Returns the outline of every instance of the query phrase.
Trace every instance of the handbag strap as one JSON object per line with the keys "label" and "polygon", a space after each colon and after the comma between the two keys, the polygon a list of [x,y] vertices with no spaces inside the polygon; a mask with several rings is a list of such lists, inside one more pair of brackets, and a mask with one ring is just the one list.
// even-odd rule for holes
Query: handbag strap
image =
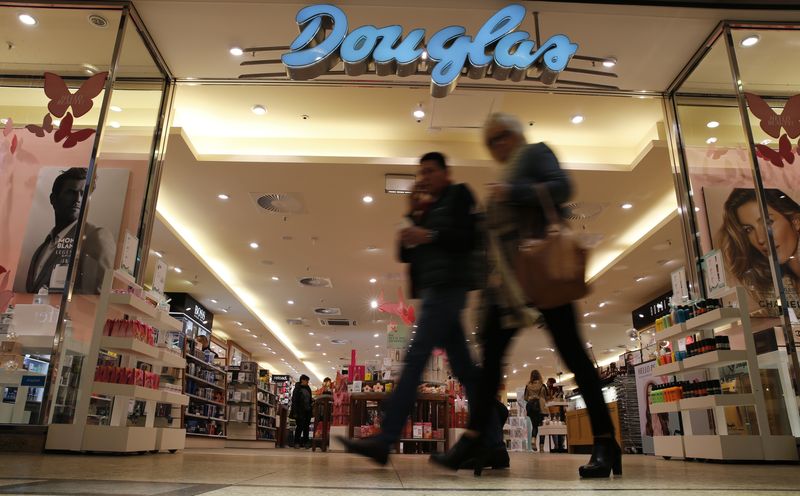
{"label": "handbag strap", "polygon": [[536,183],[533,187],[536,192],[545,214],[550,225],[556,225],[560,224],[560,217],[557,213],[551,196],[547,187],[541,183]]}

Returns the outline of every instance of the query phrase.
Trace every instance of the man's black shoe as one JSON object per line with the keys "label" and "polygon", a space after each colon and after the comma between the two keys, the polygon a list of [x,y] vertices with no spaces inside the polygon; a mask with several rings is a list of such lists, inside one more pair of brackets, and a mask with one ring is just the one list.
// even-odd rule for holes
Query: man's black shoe
{"label": "man's black shoe", "polygon": [[377,437],[373,437],[360,439],[349,439],[338,435],[338,440],[344,444],[348,453],[355,453],[367,457],[382,466],[388,464],[389,446],[382,440]]}

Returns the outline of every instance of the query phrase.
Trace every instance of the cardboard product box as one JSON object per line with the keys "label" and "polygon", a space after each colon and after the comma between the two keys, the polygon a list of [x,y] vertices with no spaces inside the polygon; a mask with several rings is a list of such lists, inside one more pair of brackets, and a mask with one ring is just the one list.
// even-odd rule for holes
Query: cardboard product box
{"label": "cardboard product box", "polygon": [[22,344],[16,341],[2,341],[0,344],[0,355],[23,355],[23,349]]}
{"label": "cardboard product box", "polygon": [[255,362],[242,362],[241,365],[241,369],[239,369],[243,372],[248,372],[255,373],[258,369],[258,364]]}
{"label": "cardboard product box", "polygon": [[11,365],[16,364],[17,369],[23,369],[24,362],[24,358],[22,355],[14,354],[0,354],[0,368],[2,368],[9,364]]}
{"label": "cardboard product box", "polygon": [[423,439],[432,439],[432,423],[430,422],[424,422],[423,425]]}
{"label": "cardboard product box", "polygon": [[423,427],[422,423],[414,423],[413,426],[413,436],[412,434],[413,439],[422,439],[423,437]]}

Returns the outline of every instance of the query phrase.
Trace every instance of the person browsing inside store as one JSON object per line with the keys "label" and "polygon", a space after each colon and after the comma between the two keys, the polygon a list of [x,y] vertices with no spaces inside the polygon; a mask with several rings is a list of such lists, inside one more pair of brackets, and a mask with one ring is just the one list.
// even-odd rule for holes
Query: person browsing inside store
{"label": "person browsing inside store", "polygon": [[294,436],[294,446],[297,450],[302,447],[308,447],[309,437],[309,430],[312,412],[312,392],[309,383],[310,378],[304,374],[300,378],[293,391],[290,409],[290,418],[295,420],[296,426]]}
{"label": "person browsing inside store", "polygon": [[[567,172],[563,170],[551,149],[543,143],[528,144],[519,120],[507,114],[492,114],[484,125],[484,139],[490,154],[501,167],[500,180],[488,186],[487,221],[490,261],[489,284],[483,292],[481,330],[484,340],[484,371],[479,388],[479,398],[470,416],[468,430],[448,453],[432,456],[434,462],[451,469],[457,469],[465,458],[484,456],[488,442],[485,431],[490,412],[489,406],[500,385],[504,357],[513,337],[523,327],[534,327],[541,315],[564,363],[574,373],[577,384],[584,397],[590,417],[594,440],[592,455],[589,463],[579,468],[580,477],[607,477],[612,473],[621,475],[621,451],[614,437],[614,427],[602,394],[599,377],[583,346],[573,303],[535,311],[529,306],[512,267],[523,237],[545,238],[548,216],[545,209],[552,204],[564,218],[560,208],[572,195],[572,185]],[[480,475],[482,463],[475,463],[475,474]],[[548,201],[547,207],[542,201],[543,196]]]}
{"label": "person browsing inside store", "polygon": [[[461,315],[468,291],[481,285],[479,271],[473,270],[478,218],[474,196],[466,184],[453,184],[444,154],[432,152],[421,157],[417,172],[417,184],[407,217],[408,226],[399,231],[400,260],[410,264],[412,298],[421,298],[421,309],[414,340],[410,344],[401,376],[395,390],[388,399],[380,435],[364,439],[340,438],[349,452],[365,456],[382,465],[387,464],[390,447],[398,441],[404,426],[417,398],[417,389],[421,381],[423,370],[435,347],[445,349],[453,373],[463,383],[470,406],[476,399],[478,374],[468,349],[461,321]],[[494,444],[482,461],[501,467],[508,467],[508,457],[504,446],[499,450],[494,449],[498,445]],[[486,416],[495,424],[496,412]],[[493,395],[488,402],[494,404]],[[470,462],[466,458],[462,464]]]}
{"label": "person browsing inside store", "polygon": [[[547,391],[547,387],[544,383],[541,373],[537,370],[531,370],[529,383],[525,386],[524,396],[526,411],[526,415],[530,418],[533,428],[531,437],[532,441],[532,448],[536,450],[538,430],[547,411],[546,407]],[[538,450],[542,451],[541,444]]]}

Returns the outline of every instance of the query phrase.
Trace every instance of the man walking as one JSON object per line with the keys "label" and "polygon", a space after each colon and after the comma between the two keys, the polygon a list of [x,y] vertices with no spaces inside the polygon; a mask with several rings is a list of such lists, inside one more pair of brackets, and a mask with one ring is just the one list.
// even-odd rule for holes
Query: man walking
{"label": "man walking", "polygon": [[295,387],[293,392],[290,413],[290,418],[295,419],[296,426],[294,436],[294,446],[297,450],[302,447],[307,447],[309,440],[309,428],[312,411],[312,392],[309,385],[310,378],[304,374],[300,376],[299,382]]}

